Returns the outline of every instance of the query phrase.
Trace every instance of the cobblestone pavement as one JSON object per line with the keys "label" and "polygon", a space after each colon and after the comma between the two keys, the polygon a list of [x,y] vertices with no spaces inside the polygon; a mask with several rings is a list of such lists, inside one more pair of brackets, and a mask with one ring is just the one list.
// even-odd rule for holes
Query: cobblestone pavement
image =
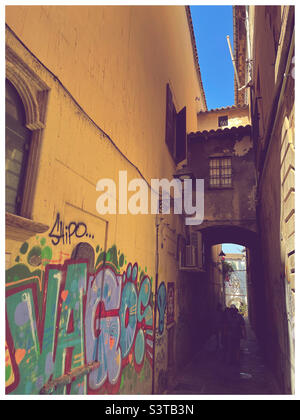
{"label": "cobblestone pavement", "polygon": [[223,355],[221,350],[216,350],[216,343],[214,339],[209,340],[202,350],[196,356],[181,372],[166,392],[167,395],[177,394],[184,395],[267,395],[281,394],[272,375],[263,362],[256,338],[248,323],[246,323],[247,335],[247,339],[241,341],[241,358],[239,366],[232,367],[225,364],[223,360]]}

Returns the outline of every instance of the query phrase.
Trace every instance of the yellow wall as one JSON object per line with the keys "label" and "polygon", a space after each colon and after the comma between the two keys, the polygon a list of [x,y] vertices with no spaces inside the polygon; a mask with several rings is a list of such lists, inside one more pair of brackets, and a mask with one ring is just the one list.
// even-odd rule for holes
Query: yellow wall
{"label": "yellow wall", "polygon": [[218,118],[221,116],[228,116],[228,126],[222,128],[229,128],[241,126],[245,126],[249,124],[249,112],[248,107],[242,107],[240,108],[234,108],[215,110],[204,112],[198,113],[198,131],[207,131],[220,129],[221,127],[218,126]]}
{"label": "yellow wall", "polygon": [[[12,28],[25,44],[62,82],[92,119],[116,142],[120,148],[141,170],[148,180],[153,172],[167,175],[172,165],[171,158],[162,159],[160,153],[164,138],[165,122],[164,118],[165,88],[166,83],[170,82],[177,111],[187,105],[187,132],[192,131],[196,126],[196,111],[198,105],[195,98],[199,91],[187,21],[184,8],[180,7],[94,7],[44,6],[30,7],[11,6],[6,8],[6,22]],[[189,83],[182,83],[188,73]],[[150,151],[152,154],[151,165],[148,158]]]}
{"label": "yellow wall", "polygon": [[[127,169],[129,181],[142,175],[150,182],[151,178],[172,178],[175,166],[165,144],[166,83],[170,83],[177,112],[183,107],[187,106],[187,131],[195,131],[197,127],[197,112],[201,109],[194,98],[200,95],[204,104],[196,72],[185,7],[24,6],[7,6],[6,11],[6,23],[26,47],[8,30],[6,41],[20,59],[50,90],[32,213],[33,220],[48,225],[50,230],[41,235],[34,235],[25,241],[8,239],[6,244],[7,278],[7,289],[11,295],[9,300],[11,308],[21,297],[21,289],[32,282],[46,300],[46,280],[50,277],[48,264],[57,264],[64,279],[69,269],[67,262],[78,242],[86,242],[95,250],[95,270],[101,269],[101,264],[96,264],[97,259],[103,250],[109,251],[108,259],[115,276],[126,274],[128,265],[138,263],[137,298],[147,290],[140,290],[145,277],[149,276],[153,294],[155,290],[156,234],[155,227],[156,215],[99,215],[96,210],[96,201],[100,194],[96,189],[96,182],[102,178],[113,178],[118,186],[118,171]],[[116,351],[114,360],[121,366],[119,371],[92,391],[97,393],[151,393],[152,379],[152,367],[145,354],[144,361],[136,366],[134,348],[122,358],[115,339],[109,351]],[[39,381],[36,372],[36,360],[33,356],[33,346],[22,347],[22,340],[16,344],[19,328],[11,326],[14,336],[8,340],[8,376],[6,382],[9,392],[37,393],[48,377],[43,368]],[[180,218],[168,217],[169,233],[163,232],[164,222],[160,225],[160,244],[164,244],[169,256],[159,265],[158,284],[176,281],[176,233],[183,231]],[[86,236],[80,238],[73,235],[69,241],[53,236],[56,221],[62,222],[65,229],[80,222],[79,229],[86,229]],[[78,393],[91,391],[85,377],[68,388],[64,388],[64,392]],[[81,363],[90,361],[82,359],[83,344],[78,342],[78,355],[74,351],[71,368],[78,367],[73,357],[80,356]],[[154,300],[152,295],[143,306],[152,308],[152,321]],[[54,366],[57,377],[64,373],[64,365]],[[41,300],[39,308],[41,312],[45,309],[45,300]],[[167,359],[158,367],[166,371]],[[62,305],[66,304],[63,293],[59,298]],[[22,379],[18,384],[18,368]],[[141,321],[138,329],[145,328]],[[162,334],[168,334],[164,326]]]}

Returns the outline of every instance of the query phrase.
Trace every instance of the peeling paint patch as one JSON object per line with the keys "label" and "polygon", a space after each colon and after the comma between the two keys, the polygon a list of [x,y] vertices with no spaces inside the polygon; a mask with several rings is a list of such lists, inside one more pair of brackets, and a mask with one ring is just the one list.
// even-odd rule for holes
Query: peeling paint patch
{"label": "peeling paint patch", "polygon": [[240,157],[246,155],[253,146],[250,136],[244,136],[242,139],[242,140],[235,142],[234,147],[234,155]]}
{"label": "peeling paint patch", "polygon": [[235,118],[231,118],[229,119],[227,128],[236,127],[240,127],[238,126],[244,125],[244,126],[250,123],[247,117],[245,118],[237,117]]}

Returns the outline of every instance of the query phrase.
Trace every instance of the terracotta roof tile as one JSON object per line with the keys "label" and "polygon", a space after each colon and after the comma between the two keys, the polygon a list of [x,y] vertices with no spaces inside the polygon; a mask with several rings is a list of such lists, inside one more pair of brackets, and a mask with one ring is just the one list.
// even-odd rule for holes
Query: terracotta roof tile
{"label": "terracotta roof tile", "polygon": [[235,105],[224,107],[223,107],[212,109],[205,111],[201,111],[197,114],[206,114],[212,112],[224,111],[231,110],[240,109],[244,109],[248,108],[248,105],[246,104],[244,105]]}
{"label": "terracotta roof tile", "polygon": [[211,137],[212,136],[218,136],[223,134],[227,134],[231,133],[234,134],[239,132],[248,131],[251,129],[251,125],[241,126],[243,125],[236,127],[226,128],[214,130],[207,130],[188,133],[189,137],[207,136]]}

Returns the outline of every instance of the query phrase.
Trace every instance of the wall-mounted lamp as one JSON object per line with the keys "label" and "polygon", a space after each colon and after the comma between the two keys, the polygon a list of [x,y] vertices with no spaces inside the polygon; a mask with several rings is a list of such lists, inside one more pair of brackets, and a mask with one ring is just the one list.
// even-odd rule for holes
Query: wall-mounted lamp
{"label": "wall-mounted lamp", "polygon": [[186,179],[194,179],[195,177],[195,176],[191,170],[187,166],[183,166],[181,169],[176,170],[175,175],[174,173],[173,177],[178,179],[183,182]]}

